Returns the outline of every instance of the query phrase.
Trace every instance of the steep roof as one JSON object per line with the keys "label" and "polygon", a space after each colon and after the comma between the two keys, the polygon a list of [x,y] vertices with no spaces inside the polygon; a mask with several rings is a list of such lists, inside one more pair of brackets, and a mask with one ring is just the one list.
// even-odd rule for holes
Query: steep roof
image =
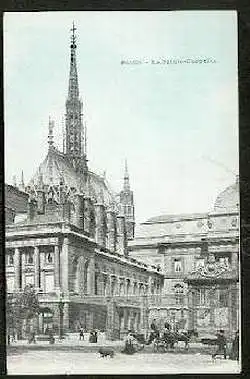
{"label": "steep roof", "polygon": [[[42,175],[43,182],[45,186],[59,186],[60,182],[63,180],[65,186],[69,188],[74,188],[79,191],[80,189],[80,174],[76,172],[70,161],[67,156],[54,147],[51,149],[49,149],[46,157],[37,170],[35,174],[29,183],[30,186],[34,185],[37,186],[39,182],[39,177]],[[97,174],[91,171],[88,171],[89,185],[88,189],[92,197],[98,198],[100,191],[103,195],[104,203],[107,205],[116,202],[116,197],[110,188],[107,182],[104,178]]]}

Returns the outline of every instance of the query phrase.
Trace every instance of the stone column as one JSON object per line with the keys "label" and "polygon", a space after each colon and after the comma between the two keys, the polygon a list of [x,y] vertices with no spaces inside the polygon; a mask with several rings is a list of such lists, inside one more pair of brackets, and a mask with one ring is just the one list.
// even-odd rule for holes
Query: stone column
{"label": "stone column", "polygon": [[63,314],[63,329],[64,333],[69,331],[69,303],[67,302],[68,303],[64,303]]}
{"label": "stone column", "polygon": [[94,295],[95,285],[95,258],[93,257],[92,256],[89,260],[88,264],[87,273],[87,294],[90,295]]}
{"label": "stone column", "polygon": [[125,217],[121,215],[118,215],[117,218],[117,250],[118,254],[127,256],[127,243],[126,232]]}
{"label": "stone column", "polygon": [[215,322],[214,318],[215,314],[214,315],[215,309],[216,294],[215,289],[211,288],[209,292],[210,297],[209,295],[210,300],[209,304],[210,312],[210,326],[213,327],[214,327],[214,320]]}
{"label": "stone column", "polygon": [[39,292],[40,286],[40,258],[39,254],[40,254],[38,245],[37,247],[36,245],[34,248],[34,285],[37,291],[38,290]]}
{"label": "stone column", "polygon": [[121,339],[124,334],[124,309],[121,310],[120,319],[120,337]]}
{"label": "stone column", "polygon": [[106,247],[106,240],[107,234],[106,221],[105,208],[104,204],[99,202],[100,203],[95,204],[96,214],[96,240],[98,244],[104,247]]}
{"label": "stone column", "polygon": [[140,314],[138,310],[136,312],[135,324],[135,328],[138,333],[140,330],[140,326],[139,328],[140,322]]}
{"label": "stone column", "polygon": [[128,326],[129,314],[128,315],[129,311],[128,308],[124,308],[124,327],[125,331],[128,330]]}
{"label": "stone column", "polygon": [[15,290],[18,291],[20,290],[21,274],[21,267],[20,256],[20,252],[19,248],[15,248],[14,259],[14,263],[15,281]]}
{"label": "stone column", "polygon": [[125,284],[125,295],[128,296],[129,294],[130,280],[127,278],[126,277]]}
{"label": "stone column", "polygon": [[22,288],[23,290],[26,284],[25,281],[25,270],[26,260],[25,251],[22,251],[21,258],[22,262],[21,266],[22,282]]}
{"label": "stone column", "polygon": [[116,305],[115,301],[112,298],[108,301],[107,306],[107,322],[106,326],[107,332],[107,339],[110,340],[114,340],[119,338],[119,316]]}
{"label": "stone column", "polygon": [[44,251],[40,251],[40,287],[43,293],[44,291],[45,293],[45,253]]}
{"label": "stone column", "polygon": [[194,299],[194,295],[191,290],[188,293],[188,329],[190,330],[194,329],[194,305],[193,301]]}
{"label": "stone column", "polygon": [[116,296],[118,295],[118,290],[119,292],[118,285],[118,280],[117,276],[113,276],[113,283],[114,283],[113,285],[114,291],[113,295]]}
{"label": "stone column", "polygon": [[69,242],[68,238],[65,237],[63,241],[61,253],[61,285],[62,291],[66,294],[68,293],[69,289],[69,270],[68,272],[69,266]]}
{"label": "stone column", "polygon": [[116,226],[116,215],[114,211],[110,209],[108,210],[107,211],[107,218],[108,236],[108,249],[113,252],[116,250],[117,229]]}
{"label": "stone column", "polygon": [[100,272],[98,275],[98,295],[103,296],[104,296],[104,278],[102,273]]}
{"label": "stone column", "polygon": [[127,329],[130,330],[132,329],[132,313],[131,309],[128,309],[128,311],[127,316],[128,314],[127,323]]}
{"label": "stone column", "polygon": [[77,227],[82,230],[83,230],[84,224],[84,198],[82,194],[77,193],[74,197],[75,213],[75,217],[74,222]]}
{"label": "stone column", "polygon": [[59,289],[60,287],[60,255],[59,246],[57,245],[55,245],[54,250],[54,283],[55,289]]}
{"label": "stone column", "polygon": [[84,218],[83,222],[84,226],[84,231],[88,233],[90,233],[90,218],[91,204],[91,200],[89,196],[87,195],[85,195],[84,198]]}

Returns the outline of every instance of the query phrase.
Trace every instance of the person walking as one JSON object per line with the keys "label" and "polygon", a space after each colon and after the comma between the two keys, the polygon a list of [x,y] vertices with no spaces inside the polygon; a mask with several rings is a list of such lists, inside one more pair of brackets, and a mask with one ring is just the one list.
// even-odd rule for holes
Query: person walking
{"label": "person walking", "polygon": [[79,333],[79,340],[84,340],[84,330],[81,326],[80,328]]}
{"label": "person walking", "polygon": [[239,330],[237,330],[235,334],[234,341],[233,339],[232,347],[230,355],[230,359],[235,360],[239,360]]}
{"label": "person walking", "polygon": [[135,353],[136,351],[134,344],[135,340],[131,331],[129,329],[127,336],[125,338],[125,346],[123,350],[120,352],[122,353],[131,355]]}
{"label": "person walking", "polygon": [[227,345],[226,338],[224,334],[224,330],[220,330],[218,334],[217,335],[217,339],[216,343],[217,345],[217,349],[213,355],[212,353],[212,359],[213,359],[218,355],[223,355],[225,360],[226,358],[227,360]]}
{"label": "person walking", "polygon": [[156,325],[156,320],[154,319],[151,324],[150,327],[151,331],[150,333],[148,343],[147,341],[146,345],[150,345],[152,341],[156,338],[160,338],[159,337],[160,334],[158,329]]}
{"label": "person walking", "polygon": [[35,336],[35,332],[33,331],[31,331],[29,335],[28,342],[29,344],[34,343],[35,344],[36,343]]}

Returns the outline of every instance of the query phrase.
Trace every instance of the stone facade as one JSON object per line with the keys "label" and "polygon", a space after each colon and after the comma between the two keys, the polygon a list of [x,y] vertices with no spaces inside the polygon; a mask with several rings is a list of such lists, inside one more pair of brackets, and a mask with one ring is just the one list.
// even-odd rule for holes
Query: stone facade
{"label": "stone facade", "polygon": [[[166,215],[153,218],[138,226],[134,240],[129,242],[129,251],[131,256],[148,264],[153,264],[159,267],[160,271],[164,276],[164,287],[161,298],[156,305],[151,307],[150,318],[158,318],[158,322],[162,323],[166,320],[175,327],[197,329],[201,334],[212,332],[221,327],[229,332],[235,331],[239,324],[239,192],[239,184],[237,178],[235,183],[223,191],[217,198],[213,210],[205,214]],[[225,274],[219,280],[215,275],[216,270],[211,272],[204,282],[204,277],[196,277],[194,273],[199,272],[200,268],[206,265],[212,254],[215,260],[215,267],[222,265],[225,269]],[[225,294],[227,290],[227,301]]]}

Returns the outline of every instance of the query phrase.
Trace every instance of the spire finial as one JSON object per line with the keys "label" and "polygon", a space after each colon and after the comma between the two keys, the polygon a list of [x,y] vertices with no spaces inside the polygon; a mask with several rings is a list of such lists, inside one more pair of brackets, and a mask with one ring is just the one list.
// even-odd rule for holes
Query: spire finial
{"label": "spire finial", "polygon": [[128,170],[127,159],[125,159],[125,163],[124,178],[124,191],[130,191],[129,175]]}
{"label": "spire finial", "polygon": [[49,148],[53,147],[54,141],[54,136],[53,131],[55,124],[54,126],[54,121],[52,120],[50,116],[49,117],[49,127],[48,140]]}
{"label": "spire finial", "polygon": [[43,176],[40,165],[39,167],[38,172],[38,189],[42,191],[44,188]]}
{"label": "spire finial", "polygon": [[71,29],[70,29],[72,33],[71,36],[71,43],[70,47],[71,51],[70,64],[70,74],[69,81],[68,98],[71,99],[75,99],[79,97],[78,79],[76,61],[76,37],[75,33],[76,29],[74,22],[73,21],[73,25]]}
{"label": "spire finial", "polygon": [[[71,37],[71,41],[72,45],[75,45],[76,39],[76,35],[75,34],[76,28],[73,20],[72,24],[72,28],[70,30],[72,33]],[[73,47],[75,48],[77,46]]]}
{"label": "spire finial", "polygon": [[21,178],[19,186],[19,190],[24,191],[25,189],[24,178],[24,174],[22,169],[21,174]]}

